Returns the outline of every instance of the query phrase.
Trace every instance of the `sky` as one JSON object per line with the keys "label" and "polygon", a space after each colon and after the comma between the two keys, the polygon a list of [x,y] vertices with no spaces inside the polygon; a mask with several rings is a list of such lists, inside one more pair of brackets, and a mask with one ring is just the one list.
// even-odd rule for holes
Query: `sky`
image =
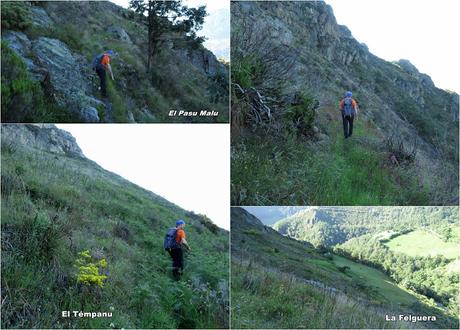
{"label": "sky", "polygon": [[418,68],[420,72],[428,74],[437,87],[454,91],[460,94],[460,44],[458,34],[460,30],[460,0],[406,0],[402,1],[394,0],[324,0],[333,7],[335,16],[339,24],[346,25],[358,41],[366,44],[373,54],[388,61],[395,61],[401,59],[407,59]]}
{"label": "sky", "polygon": [[174,203],[184,209],[207,215],[217,226],[230,230],[230,134],[227,124],[138,124],[134,125],[118,124],[104,125],[62,124],[56,126],[71,133],[76,139],[85,156],[94,161],[105,169],[115,173],[136,184]]}
{"label": "sky", "polygon": [[[205,4],[209,15],[205,18],[205,22],[202,29],[198,33],[198,35],[207,37],[207,39],[204,43],[204,46],[213,52],[218,58],[222,57],[228,61],[230,60],[230,0],[183,0],[183,4],[184,4],[190,7],[197,7]],[[129,4],[129,0],[109,0],[123,7],[127,8]]]}

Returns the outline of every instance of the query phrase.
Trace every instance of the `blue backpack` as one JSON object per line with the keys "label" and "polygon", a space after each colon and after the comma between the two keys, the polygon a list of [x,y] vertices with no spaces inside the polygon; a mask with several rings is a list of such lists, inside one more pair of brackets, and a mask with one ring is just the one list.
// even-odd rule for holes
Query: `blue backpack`
{"label": "blue backpack", "polygon": [[170,228],[166,234],[164,240],[164,249],[167,250],[173,249],[178,247],[178,245],[176,241],[176,235],[177,231],[176,228]]}
{"label": "blue backpack", "polygon": [[106,54],[102,53],[98,55],[93,58],[92,65],[92,69],[95,70],[96,70],[98,66],[101,63],[103,56]]}
{"label": "blue backpack", "polygon": [[345,117],[350,117],[354,115],[354,112],[352,98],[350,97],[348,97],[344,99],[344,105],[343,112]]}

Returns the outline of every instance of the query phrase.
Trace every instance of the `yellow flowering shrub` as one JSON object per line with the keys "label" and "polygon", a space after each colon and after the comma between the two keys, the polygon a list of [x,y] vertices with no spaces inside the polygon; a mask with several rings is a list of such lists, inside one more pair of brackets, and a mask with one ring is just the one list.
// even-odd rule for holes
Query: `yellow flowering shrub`
{"label": "yellow flowering shrub", "polygon": [[98,261],[94,261],[89,252],[89,250],[84,250],[78,254],[75,265],[78,269],[77,279],[77,283],[82,283],[89,286],[96,285],[103,288],[103,282],[108,276],[100,274],[100,269],[107,267],[107,262],[104,258]]}

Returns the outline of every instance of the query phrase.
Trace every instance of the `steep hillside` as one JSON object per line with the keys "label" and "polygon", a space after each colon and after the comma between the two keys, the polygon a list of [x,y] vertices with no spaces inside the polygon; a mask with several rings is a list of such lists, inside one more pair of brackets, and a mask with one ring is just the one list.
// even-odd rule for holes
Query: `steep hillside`
{"label": "steep hillside", "polygon": [[[390,63],[371,54],[366,46],[357,42],[347,28],[337,24],[331,7],[322,1],[243,2],[232,2],[232,133],[234,150],[233,157],[233,204],[243,205],[449,205],[458,203],[458,118],[459,96],[455,93],[436,88],[429,76],[421,73],[407,60]],[[360,108],[353,137],[347,141],[343,139],[339,102],[347,90],[352,90]],[[271,162],[276,169],[269,170]]]}
{"label": "steep hillside", "polygon": [[[428,299],[412,291],[396,285],[392,279],[377,269],[361,264],[327,251],[313,248],[309,243],[297,241],[281,235],[269,227],[263,225],[258,219],[241,208],[234,207],[231,214],[232,250],[232,326],[236,328],[427,328],[458,328],[458,322],[454,317],[449,316]],[[429,315],[436,316],[436,322],[385,321],[386,315]]]}
{"label": "steep hillside", "polygon": [[[26,125],[2,124],[1,218],[2,270],[1,287],[2,313],[1,328],[228,328],[228,252],[229,234],[215,225],[205,216],[186,211],[162,198],[104,169],[85,157],[71,135],[50,125]],[[178,218],[185,219],[187,236],[192,252],[185,256],[185,272],[181,282],[174,281],[171,274],[171,259],[163,249],[163,239],[166,232]],[[62,310],[90,312],[112,312],[112,318],[62,318]],[[93,271],[84,283],[83,267]]]}
{"label": "steep hillside", "polygon": [[[146,18],[107,1],[54,1],[14,2],[2,1],[2,122],[212,122],[228,122],[228,68],[223,64],[208,50],[203,47],[200,40],[171,28],[161,36],[161,50],[154,56],[150,72],[146,74],[147,50],[147,28],[144,23]],[[111,48],[115,51],[112,65],[115,80],[108,79],[108,99],[102,99],[98,89],[99,79],[92,69],[93,57]],[[204,110],[216,112],[211,115],[169,115],[171,110],[191,112]]]}

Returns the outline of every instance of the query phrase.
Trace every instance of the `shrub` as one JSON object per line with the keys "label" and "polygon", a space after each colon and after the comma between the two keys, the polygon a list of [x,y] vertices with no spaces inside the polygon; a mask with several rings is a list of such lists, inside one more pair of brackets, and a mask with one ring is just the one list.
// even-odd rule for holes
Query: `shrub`
{"label": "shrub", "polygon": [[259,84],[265,71],[265,67],[263,63],[259,58],[254,55],[244,55],[237,61],[232,64],[232,81],[236,83],[245,89],[253,86]]}
{"label": "shrub", "polygon": [[19,30],[24,30],[31,25],[30,14],[30,6],[27,2],[13,1],[2,1],[1,6],[1,24],[2,28],[6,29]]}
{"label": "shrub", "polygon": [[297,101],[289,106],[284,113],[286,123],[286,127],[289,132],[294,131],[299,135],[310,136],[308,135],[313,135],[313,125],[315,117],[315,110],[317,106],[317,102],[314,98],[302,93],[296,97]]}
{"label": "shrub", "polygon": [[86,250],[79,253],[74,266],[78,268],[77,283],[82,283],[89,286],[97,286],[103,289],[103,282],[107,277],[106,275],[102,275],[99,273],[100,269],[108,267],[105,258],[98,261],[94,261],[89,252],[89,250]]}
{"label": "shrub", "polygon": [[18,229],[19,233],[21,249],[25,259],[33,262],[40,259],[47,260],[53,259],[54,252],[58,247],[63,234],[63,232],[59,226],[55,222],[51,220],[46,212],[38,212],[32,217],[27,217]]}

